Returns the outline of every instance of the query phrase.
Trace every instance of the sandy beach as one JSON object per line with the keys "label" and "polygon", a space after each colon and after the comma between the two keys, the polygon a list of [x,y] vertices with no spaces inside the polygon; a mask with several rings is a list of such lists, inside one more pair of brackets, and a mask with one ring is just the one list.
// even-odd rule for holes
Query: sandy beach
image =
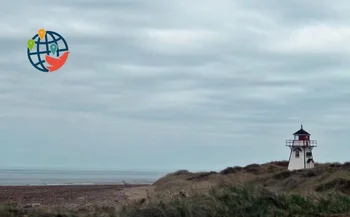
{"label": "sandy beach", "polygon": [[19,207],[28,207],[36,205],[42,207],[52,208],[57,207],[71,209],[79,209],[91,206],[97,206],[101,207],[108,206],[117,206],[128,199],[132,199],[132,196],[137,196],[134,198],[143,197],[145,190],[152,186],[147,185],[63,185],[59,186],[0,186],[0,204],[10,204]]}

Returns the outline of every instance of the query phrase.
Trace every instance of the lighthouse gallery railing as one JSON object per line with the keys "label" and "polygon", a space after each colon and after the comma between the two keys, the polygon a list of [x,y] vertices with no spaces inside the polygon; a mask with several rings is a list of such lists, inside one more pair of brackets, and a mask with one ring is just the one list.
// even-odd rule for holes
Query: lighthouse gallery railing
{"label": "lighthouse gallery railing", "polygon": [[286,146],[290,146],[288,147],[295,146],[302,146],[317,147],[317,141],[315,140],[286,140]]}

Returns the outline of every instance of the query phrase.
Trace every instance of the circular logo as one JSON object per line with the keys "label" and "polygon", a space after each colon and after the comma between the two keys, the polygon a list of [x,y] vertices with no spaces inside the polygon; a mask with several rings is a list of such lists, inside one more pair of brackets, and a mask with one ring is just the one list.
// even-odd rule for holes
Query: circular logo
{"label": "circular logo", "polygon": [[27,47],[28,45],[27,51],[27,55],[29,60],[33,67],[40,71],[45,72],[53,72],[57,70],[62,67],[65,63],[68,57],[69,51],[68,45],[65,39],[59,34],[55,32],[51,31],[45,31],[44,29],[40,29],[37,34],[32,37],[32,38],[28,40]]}

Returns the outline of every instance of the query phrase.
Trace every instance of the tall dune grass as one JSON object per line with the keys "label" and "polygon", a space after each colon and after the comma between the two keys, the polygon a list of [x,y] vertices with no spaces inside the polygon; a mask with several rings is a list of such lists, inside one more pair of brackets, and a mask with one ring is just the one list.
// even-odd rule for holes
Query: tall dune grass
{"label": "tall dune grass", "polygon": [[43,210],[19,210],[8,207],[2,207],[0,210],[0,217],[14,217],[25,215],[29,217],[33,216],[38,217],[67,217],[80,216],[133,217],[266,217],[274,216],[283,217],[297,217],[330,216],[333,214],[341,214],[350,213],[350,196],[338,194],[320,194],[316,193],[312,195],[284,194],[277,194],[263,188],[251,186],[233,187],[219,187],[211,189],[208,193],[194,193],[186,197],[179,196],[172,198],[156,198],[144,203],[140,204],[140,202],[126,205],[120,209],[112,208],[114,207],[99,208],[71,213],[58,212],[54,213]]}

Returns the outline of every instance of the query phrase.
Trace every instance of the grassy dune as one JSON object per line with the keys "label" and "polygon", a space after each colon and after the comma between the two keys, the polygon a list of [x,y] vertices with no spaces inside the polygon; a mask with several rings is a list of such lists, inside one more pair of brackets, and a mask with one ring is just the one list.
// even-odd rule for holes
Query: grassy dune
{"label": "grassy dune", "polygon": [[311,217],[318,216],[333,217],[337,216],[350,217],[350,163],[341,164],[337,163],[329,164],[319,164],[316,168],[308,170],[291,172],[286,170],[286,162],[272,162],[267,164],[260,165],[254,164],[243,167],[228,168],[219,172],[213,172],[193,173],[183,170],[170,174],[160,179],[152,186],[155,190],[146,197],[129,202],[118,207],[92,207],[88,209],[75,211],[51,210],[41,208],[37,209],[21,209],[5,206],[0,209],[0,216],[51,216],[71,217],[76,216],[145,217],[241,217],[254,216],[258,217],[276,216]]}
{"label": "grassy dune", "polygon": [[277,194],[262,188],[251,186],[244,186],[240,187],[228,187],[214,188],[207,194],[194,195],[187,198],[176,198],[166,202],[160,201],[151,203],[143,207],[134,206],[126,208],[122,216],[129,217],[129,216],[148,217],[161,217],[165,216],[178,217],[186,216],[197,217],[222,217],[273,216],[285,217],[290,216],[330,216],[334,214],[346,213],[350,212],[350,197],[340,194],[322,195]]}

